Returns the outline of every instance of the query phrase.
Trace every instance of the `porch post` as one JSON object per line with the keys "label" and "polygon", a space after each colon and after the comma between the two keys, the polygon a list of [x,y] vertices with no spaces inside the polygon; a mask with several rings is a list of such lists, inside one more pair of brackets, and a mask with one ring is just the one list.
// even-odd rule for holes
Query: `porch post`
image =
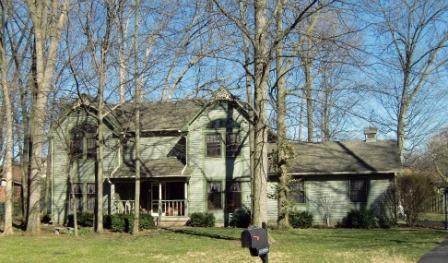
{"label": "porch post", "polygon": [[186,181],[184,184],[184,210],[185,212],[184,216],[188,216],[188,185]]}
{"label": "porch post", "polygon": [[158,205],[158,220],[160,225],[162,214],[162,186],[161,182],[157,183],[159,184],[159,193],[158,198],[159,196]]}
{"label": "porch post", "polygon": [[116,213],[115,198],[115,184],[111,183],[110,186],[110,203],[109,205],[110,209],[109,214],[114,214]]}

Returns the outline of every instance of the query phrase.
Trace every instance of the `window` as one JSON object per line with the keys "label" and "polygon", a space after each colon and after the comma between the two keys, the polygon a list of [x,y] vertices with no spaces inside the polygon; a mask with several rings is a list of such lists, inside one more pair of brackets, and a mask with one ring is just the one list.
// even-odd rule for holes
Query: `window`
{"label": "window", "polygon": [[220,209],[222,208],[221,197],[221,192],[222,194],[221,187],[221,182],[209,182],[208,185],[208,209],[211,210],[216,209]]}
{"label": "window", "polygon": [[73,129],[71,133],[71,137],[70,152],[73,157],[77,157],[82,156],[83,152],[83,139],[84,135],[83,132],[79,129]]}
{"label": "window", "polygon": [[88,183],[87,186],[87,211],[89,212],[93,212],[95,207],[95,203],[96,195],[95,187],[96,187],[94,183]]}
{"label": "window", "polygon": [[217,133],[206,134],[206,153],[208,157],[220,157],[221,155],[221,151],[222,139],[221,134]]}
{"label": "window", "polygon": [[302,179],[298,179],[300,180],[292,180],[290,184],[290,196],[292,201],[296,203],[305,203],[305,193],[304,180]]}
{"label": "window", "polygon": [[78,212],[82,212],[83,210],[83,184],[79,183],[73,183],[72,186],[70,200],[71,200],[70,205],[70,210],[73,211],[73,204],[75,204],[76,209]]}
{"label": "window", "polygon": [[240,134],[238,133],[232,133],[227,135],[226,144],[226,156],[229,157],[235,157],[239,154],[241,147],[240,138]]}
{"label": "window", "polygon": [[222,118],[223,119],[218,119],[210,121],[207,126],[208,129],[214,129],[231,128],[229,129],[236,128],[240,128],[240,124],[232,119]]}
{"label": "window", "polygon": [[350,187],[350,194],[349,192],[351,202],[367,202],[367,182],[369,182],[365,179],[353,179],[349,181]]}
{"label": "window", "polygon": [[85,123],[78,126],[72,129],[71,133],[71,137],[70,152],[73,158],[80,158],[84,156],[84,154],[89,158],[96,158],[96,127],[90,124]]}
{"label": "window", "polygon": [[241,207],[241,191],[240,184],[239,182],[235,182],[229,181],[231,182],[227,182],[226,193],[226,209],[228,212],[232,212],[236,209]]}

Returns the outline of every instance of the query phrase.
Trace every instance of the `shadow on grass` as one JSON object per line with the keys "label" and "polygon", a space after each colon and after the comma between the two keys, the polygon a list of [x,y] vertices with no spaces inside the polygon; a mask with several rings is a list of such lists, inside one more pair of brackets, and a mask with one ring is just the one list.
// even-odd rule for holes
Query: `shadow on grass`
{"label": "shadow on grass", "polygon": [[216,239],[227,240],[240,240],[240,238],[238,237],[229,236],[215,233],[204,232],[202,231],[198,231],[194,229],[179,229],[165,228],[161,228],[163,229],[174,233],[178,233],[196,236],[205,237]]}

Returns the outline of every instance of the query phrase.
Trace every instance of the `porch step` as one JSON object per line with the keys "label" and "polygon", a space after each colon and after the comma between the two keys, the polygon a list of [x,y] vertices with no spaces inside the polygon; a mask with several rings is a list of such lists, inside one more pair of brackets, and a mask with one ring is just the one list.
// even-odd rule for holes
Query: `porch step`
{"label": "porch step", "polygon": [[185,216],[173,217],[168,217],[162,216],[160,221],[159,224],[160,226],[165,227],[172,227],[185,226],[187,222],[189,219],[190,218]]}

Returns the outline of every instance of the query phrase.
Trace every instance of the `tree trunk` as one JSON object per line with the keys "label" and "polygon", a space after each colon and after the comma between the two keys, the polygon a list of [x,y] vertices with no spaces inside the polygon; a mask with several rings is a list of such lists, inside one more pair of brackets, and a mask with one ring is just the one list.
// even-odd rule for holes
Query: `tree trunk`
{"label": "tree trunk", "polygon": [[[286,93],[285,76],[286,72],[284,68],[283,49],[283,41],[280,41],[276,48],[276,64],[277,86],[277,123],[278,137],[277,141],[278,149],[278,165],[280,173],[278,195],[279,210],[278,221],[278,227],[282,229],[286,229],[290,227],[289,222],[289,204],[288,200],[289,186],[288,188],[289,181],[288,172],[286,163],[287,159],[287,144],[285,120],[286,116]],[[281,35],[283,31],[283,22],[282,20],[284,4],[283,0],[278,0],[276,10],[277,8],[276,17],[277,35]]]}
{"label": "tree trunk", "polygon": [[127,61],[125,51],[126,51],[127,35],[127,24],[124,18],[124,5],[126,1],[122,0],[119,3],[118,17],[119,29],[119,48],[118,53],[119,75],[119,100],[120,104],[125,104],[125,94],[127,82],[127,72],[128,68],[127,65]]}
{"label": "tree trunk", "polygon": [[1,21],[0,44],[0,58],[1,82],[3,94],[3,102],[5,118],[4,117],[5,125],[5,139],[4,137],[5,153],[3,163],[3,174],[6,181],[6,197],[5,204],[4,227],[3,235],[9,235],[13,234],[13,192],[13,171],[12,167],[13,151],[13,122],[11,96],[7,78],[7,64],[4,46],[4,40],[3,34],[6,25],[5,20],[6,11],[3,6],[2,6],[0,23]]}
{"label": "tree trunk", "polygon": [[140,2],[139,0],[135,0],[135,7],[134,30],[133,44],[134,60],[134,72],[135,94],[134,102],[135,106],[135,148],[136,152],[135,171],[135,183],[134,206],[134,218],[132,234],[137,234],[139,231],[140,199],[140,160],[141,162],[140,153],[140,110],[142,91],[141,83],[140,82],[137,43],[138,45],[139,21],[139,12]]}
{"label": "tree trunk", "polygon": [[[36,78],[37,88],[36,95],[33,99],[32,112],[30,127],[32,145],[31,170],[30,175],[28,216],[27,225],[27,231],[33,234],[40,233],[41,193],[41,179],[44,171],[42,170],[43,158],[43,148],[45,141],[45,128],[47,100],[51,89],[51,85],[60,37],[67,15],[69,1],[65,0],[60,7],[58,1],[53,0],[48,6],[46,2],[40,1],[27,0],[26,2],[33,24],[35,39],[34,49],[36,53]],[[53,16],[49,23],[47,15]]]}
{"label": "tree trunk", "polygon": [[305,93],[307,112],[307,142],[313,142],[314,128],[314,116],[313,93],[313,79],[311,69],[312,66],[311,61],[312,60],[307,57],[306,57],[303,62],[305,77]]}
{"label": "tree trunk", "polygon": [[97,122],[98,120],[97,141],[97,158],[96,191],[96,198],[95,229],[96,233],[103,233],[103,188],[104,176],[103,172],[104,148],[103,144],[104,140],[103,127],[104,126],[103,119],[103,106],[105,78],[105,73],[102,69],[99,76],[99,84],[97,97],[98,103]]}
{"label": "tree trunk", "polygon": [[256,0],[254,4],[255,18],[255,39],[254,43],[255,65],[255,89],[254,95],[255,109],[257,113],[255,120],[255,128],[254,135],[255,143],[254,168],[253,221],[253,225],[261,227],[263,222],[267,222],[267,183],[268,171],[267,144],[268,130],[266,113],[268,86],[269,62],[267,15],[267,4],[266,0]]}

